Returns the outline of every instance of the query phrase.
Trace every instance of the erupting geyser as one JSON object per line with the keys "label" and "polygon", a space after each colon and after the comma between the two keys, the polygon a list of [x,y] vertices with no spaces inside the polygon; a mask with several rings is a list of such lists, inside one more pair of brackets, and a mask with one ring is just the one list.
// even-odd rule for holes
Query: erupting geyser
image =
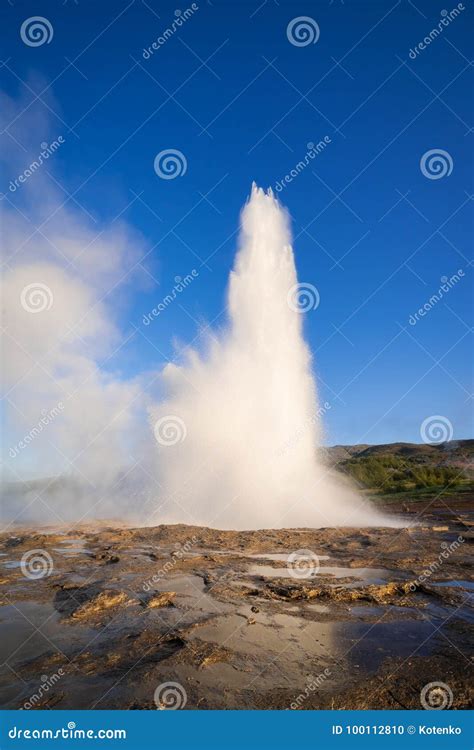
{"label": "erupting geyser", "polygon": [[296,527],[394,525],[393,519],[384,519],[329,470],[318,456],[321,434],[316,388],[311,366],[311,356],[303,337],[303,316],[298,308],[297,279],[287,214],[275,198],[253,185],[250,199],[243,210],[240,246],[230,280],[228,295],[228,326],[224,333],[209,336],[203,355],[190,349],[183,366],[167,365],[163,374],[168,397],[151,415],[158,444],[158,476],[162,489],[159,509],[150,521],[196,523],[213,527],[238,529]]}

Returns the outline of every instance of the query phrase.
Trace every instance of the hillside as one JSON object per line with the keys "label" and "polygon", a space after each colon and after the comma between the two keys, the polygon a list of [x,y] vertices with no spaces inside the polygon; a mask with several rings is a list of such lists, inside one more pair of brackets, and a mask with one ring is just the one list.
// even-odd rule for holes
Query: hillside
{"label": "hillside", "polygon": [[446,492],[472,490],[474,486],[474,440],[462,440],[439,444],[422,444],[400,443],[373,445],[336,446],[324,449],[326,461],[338,470],[354,479],[361,488],[379,495],[398,493],[425,493],[431,490]]}

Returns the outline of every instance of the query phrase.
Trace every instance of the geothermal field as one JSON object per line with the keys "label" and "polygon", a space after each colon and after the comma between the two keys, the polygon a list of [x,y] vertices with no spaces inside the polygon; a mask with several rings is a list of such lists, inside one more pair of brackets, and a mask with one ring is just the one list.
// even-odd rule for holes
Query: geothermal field
{"label": "geothermal field", "polygon": [[3,600],[0,610],[0,630],[3,667],[0,684],[1,702],[7,708],[155,708],[220,709],[421,708],[420,695],[425,686],[442,681],[442,688],[430,688],[427,698],[434,706],[469,707],[469,634],[472,628],[472,577],[468,565],[472,535],[468,499],[462,495],[454,499],[459,512],[448,512],[443,502],[425,503],[408,514],[418,523],[408,528],[341,528],[246,531],[218,531],[203,527],[168,525],[146,528],[79,527],[70,532],[19,530],[1,537]]}
{"label": "geothermal field", "polygon": [[[297,282],[287,214],[272,195],[254,187],[242,215],[241,240],[228,288],[227,325],[208,334],[199,350],[187,349],[180,361],[167,364],[161,375],[162,399],[143,397],[140,460],[109,477],[110,435],[103,447],[83,440],[80,475],[6,484],[3,506],[4,530],[0,537],[2,600],[0,609],[1,703],[6,708],[184,708],[188,709],[467,708],[469,701],[467,677],[473,584],[467,558],[472,539],[472,440],[433,445],[351,446],[323,449],[323,411],[318,401],[312,359],[303,334],[303,311],[317,303],[314,287]],[[77,423],[62,424],[59,416],[48,434],[72,437]],[[129,448],[134,437],[132,419],[122,422]],[[121,441],[114,435],[115,459]]]}

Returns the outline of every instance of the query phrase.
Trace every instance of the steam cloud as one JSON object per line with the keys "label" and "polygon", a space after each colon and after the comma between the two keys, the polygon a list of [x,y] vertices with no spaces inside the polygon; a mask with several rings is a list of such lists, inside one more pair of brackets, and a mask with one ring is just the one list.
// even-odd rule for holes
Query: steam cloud
{"label": "steam cloud", "polygon": [[[128,379],[107,364],[128,336],[117,325],[115,311],[125,282],[142,283],[135,270],[143,253],[143,239],[120,219],[107,226],[95,226],[82,210],[64,204],[64,194],[53,186],[47,165],[22,184],[20,200],[4,199],[3,230],[6,264],[3,279],[3,390],[6,395],[3,418],[4,456],[2,517],[5,521],[59,523],[105,517],[146,524],[169,522],[197,523],[222,528],[359,525],[389,524],[330,472],[317,457],[321,428],[311,358],[303,337],[303,318],[295,300],[296,275],[287,215],[273,196],[255,187],[243,212],[241,241],[228,291],[228,328],[221,334],[209,334],[201,352],[187,350],[181,365],[168,364],[161,373],[146,372]],[[10,174],[19,174],[24,168],[25,153],[12,154],[7,166]],[[2,111],[7,123],[18,109],[4,96]],[[47,141],[46,126],[35,113],[36,139]],[[152,391],[157,381],[166,395],[158,402]],[[27,132],[17,132],[18,139],[26,142]]]}
{"label": "steam cloud", "polygon": [[[143,239],[119,218],[105,227],[95,223],[63,193],[52,176],[58,155],[32,172],[14,194],[3,184],[2,223],[4,268],[3,275],[2,388],[5,398],[2,416],[3,487],[2,516],[6,521],[59,523],[95,514],[116,517],[122,515],[121,504],[130,506],[130,499],[112,491],[113,484],[133,465],[129,456],[145,455],[151,439],[145,434],[147,398],[143,385],[145,374],[128,380],[112,369],[109,359],[126,338],[116,325],[114,309],[120,299],[123,306],[124,281],[139,283],[138,273],[133,270],[143,251]],[[19,175],[38,156],[39,142],[50,142],[49,123],[42,121],[41,109],[32,108],[31,118],[22,117],[15,132],[17,141],[28,148],[26,153],[11,140],[2,153],[9,156],[2,177]],[[26,104],[1,96],[2,126],[7,125]]]}
{"label": "steam cloud", "polygon": [[158,439],[158,475],[163,488],[159,515],[169,521],[192,522],[220,528],[241,528],[313,526],[359,526],[381,524],[385,521],[322,463],[316,454],[321,442],[321,427],[310,353],[304,341],[302,316],[293,296],[297,280],[287,215],[274,197],[254,185],[250,199],[243,211],[240,247],[230,279],[228,298],[229,326],[221,336],[209,335],[204,355],[190,349],[183,366],[169,365],[164,369],[163,376],[169,398],[152,412],[152,424],[162,426],[166,421],[181,426],[181,435],[175,435],[170,444]]}

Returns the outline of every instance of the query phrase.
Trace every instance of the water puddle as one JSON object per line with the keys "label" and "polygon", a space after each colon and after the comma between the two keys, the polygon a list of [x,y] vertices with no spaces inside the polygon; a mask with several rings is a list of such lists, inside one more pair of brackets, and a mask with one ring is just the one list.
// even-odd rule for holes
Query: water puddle
{"label": "water puddle", "polygon": [[[179,607],[183,607],[193,613],[215,614],[226,610],[227,608],[205,591],[205,584],[202,577],[194,574],[185,575],[169,576],[160,580],[155,584],[151,588],[161,592],[176,592],[177,595],[174,601],[175,605]],[[160,609],[160,615],[164,610]]]}
{"label": "water puddle", "polygon": [[465,580],[452,580],[450,581],[432,582],[432,585],[438,587],[452,587],[464,589],[468,591],[474,591],[474,582]]}
{"label": "water puddle", "polygon": [[[280,613],[273,616],[257,612],[249,622],[249,617],[236,614],[217,617],[194,629],[190,638],[208,642],[227,649],[247,659],[259,654],[265,661],[276,663],[283,674],[289,675],[302,674],[316,664],[330,666],[333,670],[333,677],[339,679],[342,675],[341,670],[361,669],[366,672],[374,672],[387,657],[408,657],[417,649],[420,656],[431,654],[437,648],[436,625],[428,621],[409,620],[374,623],[354,622],[314,622],[294,615]],[[367,609],[373,609],[372,615],[381,614],[377,608],[363,608],[368,615]]]}
{"label": "water puddle", "polygon": [[348,644],[344,655],[350,662],[366,671],[375,671],[386,658],[394,657],[408,658],[416,651],[417,657],[427,656],[436,651],[439,646],[439,641],[437,635],[437,625],[425,620],[395,621],[391,620],[386,622],[372,623],[363,623],[359,622],[342,625],[339,631],[341,644]]}
{"label": "water puddle", "polygon": [[53,548],[53,551],[62,554],[64,557],[71,558],[75,557],[81,554],[89,555],[93,554],[89,550],[85,549],[86,540],[82,538],[69,538],[59,542],[61,546]]}
{"label": "water puddle", "polygon": [[84,626],[66,627],[60,622],[60,615],[51,604],[41,604],[31,601],[21,601],[14,605],[0,606],[0,661],[15,665],[36,658],[43,654],[49,653],[68,654],[82,642],[86,642],[93,637],[95,631]]}
{"label": "water puddle", "polygon": [[308,570],[309,575],[302,578],[295,576],[291,567],[279,568],[263,565],[251,565],[248,572],[252,575],[258,575],[267,578],[291,578],[299,580],[315,582],[326,577],[337,578],[355,578],[359,579],[358,581],[344,584],[348,588],[362,585],[375,584],[384,584],[395,576],[399,578],[400,574],[388,570],[383,568],[354,568],[335,566],[323,566],[313,573]]}
{"label": "water puddle", "polygon": [[304,664],[316,655],[327,657],[335,648],[332,623],[318,623],[305,621],[304,619],[284,614],[271,616],[260,613],[254,616],[254,621],[249,623],[247,618],[235,614],[219,617],[196,628],[192,634],[190,639],[198,639],[217,644],[242,654],[251,655],[265,653],[271,655],[280,655],[283,661]]}
{"label": "water puddle", "polygon": [[[286,562],[291,552],[287,553],[265,553],[251,554],[246,557],[254,559],[259,559],[272,560],[277,561]],[[318,555],[318,560],[330,560],[329,556],[325,555]]]}

